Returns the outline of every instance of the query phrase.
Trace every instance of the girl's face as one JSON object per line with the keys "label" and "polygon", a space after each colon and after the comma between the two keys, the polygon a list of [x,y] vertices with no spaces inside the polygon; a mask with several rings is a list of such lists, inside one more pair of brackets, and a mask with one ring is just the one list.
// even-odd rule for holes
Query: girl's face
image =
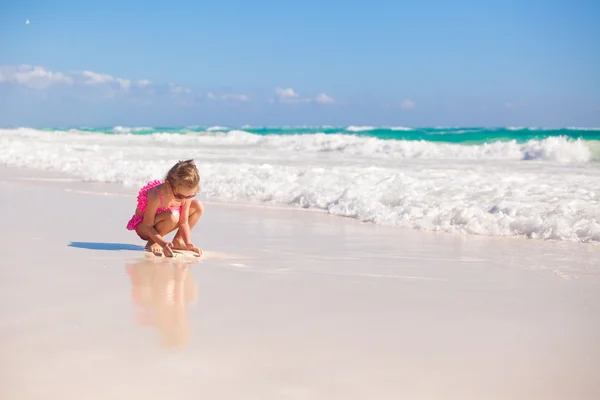
{"label": "girl's face", "polygon": [[194,188],[191,188],[183,186],[179,187],[176,185],[171,185],[172,191],[174,196],[176,200],[182,201],[188,199],[190,199],[196,196],[198,189],[198,187]]}

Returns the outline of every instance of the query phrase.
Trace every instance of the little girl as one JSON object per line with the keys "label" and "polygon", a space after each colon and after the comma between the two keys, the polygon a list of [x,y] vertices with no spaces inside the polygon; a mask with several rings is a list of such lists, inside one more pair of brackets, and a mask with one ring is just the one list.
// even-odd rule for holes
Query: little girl
{"label": "little girl", "polygon": [[[196,195],[199,189],[200,177],[193,160],[179,161],[171,168],[163,182],[156,180],[150,182],[139,191],[136,212],[127,224],[127,230],[134,230],[142,240],[147,240],[146,249],[158,256],[174,257],[172,249],[191,250],[199,255],[203,252],[192,244],[190,231],[195,225],[203,213],[203,204],[198,200],[192,200]],[[175,230],[179,228],[172,241],[168,242],[163,236]]]}

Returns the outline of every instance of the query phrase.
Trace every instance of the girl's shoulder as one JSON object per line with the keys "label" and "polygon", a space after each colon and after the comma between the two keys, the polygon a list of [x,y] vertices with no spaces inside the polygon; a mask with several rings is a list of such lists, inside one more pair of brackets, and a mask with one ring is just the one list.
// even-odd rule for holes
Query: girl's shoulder
{"label": "girl's shoulder", "polygon": [[164,183],[161,181],[155,180],[157,181],[152,181],[147,184],[140,189],[139,193],[139,197],[153,198],[157,198],[159,195],[159,191],[163,189]]}
{"label": "girl's shoulder", "polygon": [[158,186],[162,186],[164,184],[162,181],[158,180],[154,180],[147,183],[147,184],[140,189],[140,191],[147,191]]}
{"label": "girl's shoulder", "polygon": [[147,196],[149,200],[151,200],[158,199],[161,193],[160,192],[161,188],[160,186],[156,186],[154,187],[149,189],[147,193]]}

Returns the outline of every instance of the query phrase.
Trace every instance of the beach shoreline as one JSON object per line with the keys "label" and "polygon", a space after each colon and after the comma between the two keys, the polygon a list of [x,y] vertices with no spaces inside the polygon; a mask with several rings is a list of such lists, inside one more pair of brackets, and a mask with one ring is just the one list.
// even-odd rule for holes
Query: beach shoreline
{"label": "beach shoreline", "polygon": [[[369,131],[375,136],[365,137],[346,130],[335,133],[296,132],[296,128],[275,130],[271,133],[226,129],[220,132],[197,130],[163,132],[159,129],[135,128],[115,131],[76,129],[66,131],[21,128],[12,130],[0,130],[0,144],[8,149],[0,154],[0,165],[66,172],[85,182],[98,182],[97,188],[108,188],[99,182],[123,183],[115,190],[132,192],[149,181],[162,177],[177,160],[194,159],[201,174],[201,197],[239,204],[314,210],[382,225],[478,235],[527,237],[574,242],[600,242],[600,169],[592,154],[591,141],[565,137],[559,132],[544,131],[547,137],[533,137],[525,141],[516,140],[523,134],[532,134],[528,129],[504,131],[515,140],[486,139],[478,145],[466,139],[471,134],[484,138],[495,130],[479,129],[475,132],[452,130],[460,142],[410,140],[402,136],[386,139],[379,130]],[[436,129],[432,136],[445,139],[449,131]],[[598,131],[585,131],[591,139]]]}
{"label": "beach shoreline", "polygon": [[0,330],[0,397],[8,399],[77,398],[197,398],[204,395],[214,399],[393,399],[407,397],[418,399],[592,399],[599,398],[600,336],[600,247],[596,244],[441,233],[377,225],[321,213],[206,202],[206,211],[193,234],[194,242],[205,250],[205,257],[194,263],[149,259],[143,255],[143,242],[124,227],[135,207],[135,189],[116,184],[85,182],[60,173],[0,167],[0,201],[8,211],[0,235],[2,254],[0,273],[2,299]]}

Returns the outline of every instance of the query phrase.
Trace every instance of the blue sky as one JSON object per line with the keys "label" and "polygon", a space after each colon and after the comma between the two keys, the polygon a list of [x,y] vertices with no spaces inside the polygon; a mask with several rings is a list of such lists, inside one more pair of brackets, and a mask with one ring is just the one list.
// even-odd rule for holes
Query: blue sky
{"label": "blue sky", "polygon": [[87,2],[64,0],[47,1],[7,0],[0,5],[0,125],[55,126],[166,125],[218,124],[227,125],[400,125],[411,126],[464,125],[600,126],[600,2],[595,0],[497,1],[476,0],[366,1],[309,0],[297,1],[119,1]]}

